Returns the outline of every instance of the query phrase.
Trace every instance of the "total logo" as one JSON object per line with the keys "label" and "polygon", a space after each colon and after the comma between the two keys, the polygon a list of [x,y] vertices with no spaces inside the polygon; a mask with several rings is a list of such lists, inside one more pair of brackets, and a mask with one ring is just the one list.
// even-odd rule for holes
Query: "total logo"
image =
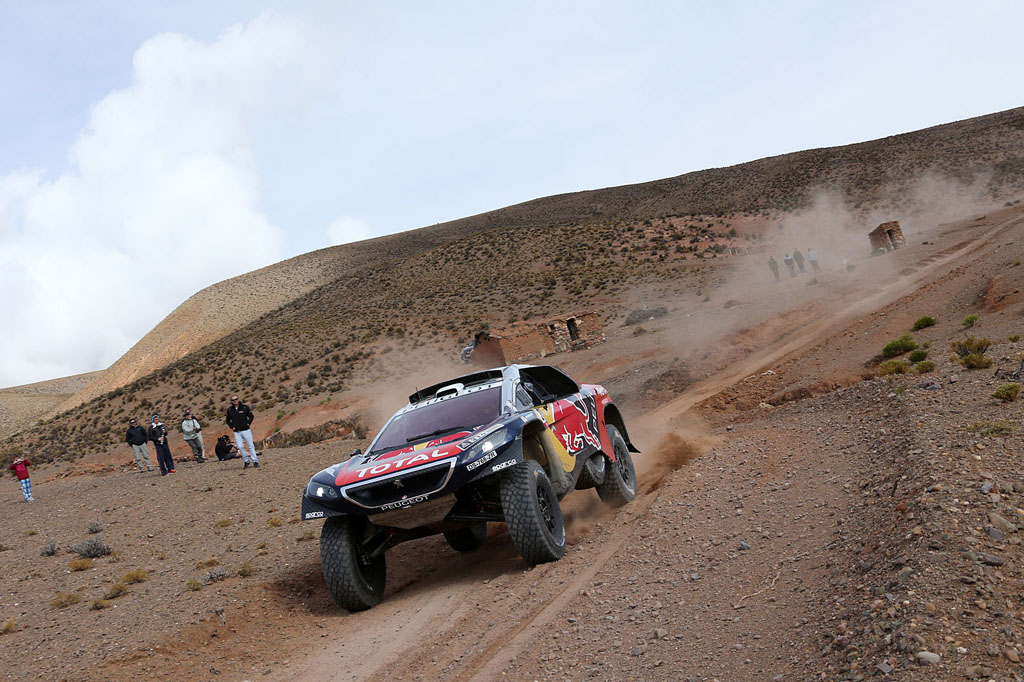
{"label": "total logo", "polygon": [[413,456],[408,457],[404,457],[365,468],[359,469],[356,475],[356,479],[362,479],[368,476],[373,477],[388,472],[410,467],[420,463],[441,459],[452,456],[452,452],[447,447],[426,452],[422,452]]}

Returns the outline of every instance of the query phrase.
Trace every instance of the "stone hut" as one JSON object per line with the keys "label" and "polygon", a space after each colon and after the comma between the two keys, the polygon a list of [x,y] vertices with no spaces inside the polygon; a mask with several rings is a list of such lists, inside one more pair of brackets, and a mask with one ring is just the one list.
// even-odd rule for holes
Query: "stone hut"
{"label": "stone hut", "polygon": [[569,316],[550,319],[518,322],[507,328],[491,330],[477,334],[475,345],[469,357],[474,364],[491,367],[530,361],[556,353],[587,348],[600,343],[606,339],[601,326],[600,318],[596,312],[585,312]]}
{"label": "stone hut", "polygon": [[898,221],[889,221],[881,224],[868,234],[871,246],[873,252],[881,251],[886,252],[892,251],[902,247],[906,242]]}

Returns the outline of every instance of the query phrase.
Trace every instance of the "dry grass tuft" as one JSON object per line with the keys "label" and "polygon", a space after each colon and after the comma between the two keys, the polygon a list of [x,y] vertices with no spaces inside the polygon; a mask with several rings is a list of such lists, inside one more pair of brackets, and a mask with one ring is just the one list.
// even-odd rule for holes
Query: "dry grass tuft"
{"label": "dry grass tuft", "polygon": [[77,594],[73,593],[58,592],[50,602],[50,605],[59,608],[64,608],[71,605],[79,603],[81,601],[81,597]]}
{"label": "dry grass tuft", "polygon": [[129,588],[123,583],[114,583],[107,591],[104,595],[104,599],[115,599],[129,592]]}
{"label": "dry grass tuft", "polygon": [[1021,389],[1021,383],[1006,383],[999,387],[991,396],[994,397],[1005,402],[1015,402]]}
{"label": "dry grass tuft", "polygon": [[125,584],[133,584],[145,582],[149,577],[150,571],[141,569],[127,571],[122,580]]}

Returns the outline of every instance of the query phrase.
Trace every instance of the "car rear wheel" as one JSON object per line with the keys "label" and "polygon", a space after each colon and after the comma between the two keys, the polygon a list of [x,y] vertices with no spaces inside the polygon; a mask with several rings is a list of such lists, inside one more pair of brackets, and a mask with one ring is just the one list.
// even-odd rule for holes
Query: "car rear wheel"
{"label": "car rear wheel", "polygon": [[597,487],[598,494],[602,501],[613,507],[620,507],[635,499],[637,492],[637,481],[634,465],[626,443],[619,431],[613,425],[608,425],[607,430],[615,458],[615,462],[609,462],[607,466],[604,479]]}
{"label": "car rear wheel", "polygon": [[513,543],[525,561],[532,565],[558,560],[566,553],[566,540],[562,511],[549,479],[541,466],[533,460],[528,460],[509,469],[502,475],[500,483],[500,494],[503,512]]}
{"label": "car rear wheel", "polygon": [[487,535],[487,522],[481,522],[466,527],[444,532],[444,536],[449,545],[454,549],[460,552],[468,552],[473,551],[481,547],[485,542]]}
{"label": "car rear wheel", "polygon": [[320,540],[322,570],[329,593],[338,605],[350,611],[366,610],[379,603],[383,595],[386,579],[386,566],[384,554],[371,558],[358,546],[366,534],[367,522],[363,519],[341,516],[327,519],[323,527]]}
{"label": "car rear wheel", "polygon": [[603,482],[607,474],[607,461],[605,457],[602,453],[598,452],[587,459],[583,466],[575,489],[582,490],[596,487]]}

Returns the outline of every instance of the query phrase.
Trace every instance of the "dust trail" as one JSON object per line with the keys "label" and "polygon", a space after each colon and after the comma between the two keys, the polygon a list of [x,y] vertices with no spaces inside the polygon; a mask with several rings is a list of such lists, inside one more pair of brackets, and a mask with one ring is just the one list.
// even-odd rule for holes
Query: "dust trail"
{"label": "dust trail", "polygon": [[[633,455],[638,483],[638,495],[647,495],[658,489],[673,472],[689,464],[716,444],[717,439],[704,433],[699,423],[692,415],[688,415],[685,426],[663,433],[654,448]],[[594,525],[614,516],[617,510],[603,503],[595,493],[588,495],[571,495],[562,501],[567,539],[571,545],[587,533]],[[653,438],[659,437],[656,430]]]}
{"label": "dust trail", "polygon": [[689,433],[685,437],[673,431],[664,435],[658,445],[650,455],[636,460],[639,490],[644,494],[649,494],[660,487],[672,472],[690,463],[710,448],[712,444],[708,438]]}

